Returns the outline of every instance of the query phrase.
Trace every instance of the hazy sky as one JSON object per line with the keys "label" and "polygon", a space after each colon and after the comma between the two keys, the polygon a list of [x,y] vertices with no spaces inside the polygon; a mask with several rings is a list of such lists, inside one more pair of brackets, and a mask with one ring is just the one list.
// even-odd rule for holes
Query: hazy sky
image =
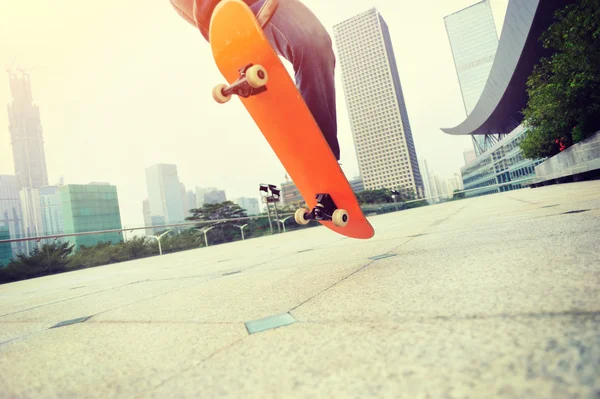
{"label": "hazy sky", "polygon": [[[177,164],[180,179],[188,189],[198,186],[224,188],[229,199],[242,196],[258,197],[258,183],[280,184],[284,179],[285,171],[239,100],[235,99],[225,105],[216,104],[210,95],[213,85],[225,82],[214,63],[209,46],[198,32],[177,15],[167,0],[106,0],[90,3],[73,0],[52,1],[48,0],[5,0],[0,3],[0,66],[25,68],[31,74],[34,101],[40,108],[50,184],[55,184],[63,175],[66,184],[86,184],[92,181],[108,182],[117,186],[123,225],[129,227],[143,225],[142,202],[146,197],[145,168],[157,163]],[[333,36],[332,26],[372,7],[377,8],[389,25],[418,157],[426,159],[434,173],[446,178],[464,166],[463,150],[472,148],[470,137],[448,136],[439,127],[452,127],[463,121],[465,116],[443,17],[477,2],[473,0],[436,0],[427,2],[334,0],[304,0]],[[336,72],[338,80],[337,94],[339,135],[343,168],[349,178],[359,175],[338,65]],[[7,74],[0,81],[0,174],[15,174],[5,105],[11,101]],[[491,0],[499,35],[509,0]]]}

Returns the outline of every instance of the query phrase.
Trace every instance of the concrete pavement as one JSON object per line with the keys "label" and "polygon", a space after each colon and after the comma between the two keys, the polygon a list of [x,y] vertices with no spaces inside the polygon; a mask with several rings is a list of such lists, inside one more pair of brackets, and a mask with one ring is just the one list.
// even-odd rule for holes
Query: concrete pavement
{"label": "concrete pavement", "polygon": [[509,192],[372,217],[376,235],[369,241],[349,240],[322,227],[14,283],[0,286],[0,398],[108,398],[227,397],[274,398],[291,397],[490,398],[598,398],[600,392],[600,180]]}

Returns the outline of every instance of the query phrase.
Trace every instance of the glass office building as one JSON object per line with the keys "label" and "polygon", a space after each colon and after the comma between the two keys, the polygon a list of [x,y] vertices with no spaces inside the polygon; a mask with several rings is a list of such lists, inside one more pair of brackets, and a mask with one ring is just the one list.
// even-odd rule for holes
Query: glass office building
{"label": "glass office building", "polygon": [[521,125],[503,140],[479,156],[472,162],[461,169],[462,178],[467,197],[471,197],[513,190],[522,188],[535,179],[535,167],[545,159],[530,160],[523,157],[520,150],[519,144],[525,137],[528,130]]}
{"label": "glass office building", "polygon": [[[0,243],[0,267],[6,266],[10,261],[13,257],[12,248],[10,243]],[[10,231],[8,226],[0,226],[0,240],[10,240]]]}
{"label": "glass office building", "polygon": [[[446,16],[444,20],[450,44],[465,109],[467,116],[472,112],[480,98],[488,79],[495,57],[498,48],[499,40],[489,0],[484,0],[450,15]],[[473,135],[474,147],[478,156],[489,147],[491,141],[486,139],[486,135]]]}
{"label": "glass office building", "polygon": [[[59,188],[64,222],[64,234],[122,229],[121,219],[116,187],[108,184],[98,183],[93,183],[86,185],[67,185]],[[90,235],[67,237],[77,250],[82,245],[93,246],[101,242],[111,242],[115,244],[122,241],[122,235],[118,233],[106,233]]]}

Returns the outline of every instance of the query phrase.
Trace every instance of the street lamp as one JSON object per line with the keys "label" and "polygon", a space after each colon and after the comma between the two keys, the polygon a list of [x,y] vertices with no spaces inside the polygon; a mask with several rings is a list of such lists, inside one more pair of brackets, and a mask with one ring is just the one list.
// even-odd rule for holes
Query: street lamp
{"label": "street lamp", "polygon": [[249,225],[247,224],[241,226],[235,225],[233,226],[240,228],[242,237],[242,240],[245,240],[244,233],[243,229]]}
{"label": "street lamp", "polygon": [[205,242],[206,247],[208,247],[207,232],[217,226],[212,226],[205,229],[197,229],[199,228],[193,229],[202,232],[204,234]]}
{"label": "street lamp", "polygon": [[398,206],[397,199],[400,198],[400,192],[396,190],[391,190],[391,195],[393,200],[395,204],[396,211],[398,211]]}
{"label": "street lamp", "polygon": [[[274,185],[268,184],[260,184],[259,189],[260,193],[263,198],[263,202],[265,202],[267,206],[267,213],[269,221],[270,228],[271,230],[271,234],[273,234],[273,230],[272,223],[270,216],[270,210],[269,203],[273,203],[275,211],[276,221],[278,218],[276,204],[280,199],[280,194],[281,190]],[[278,230],[280,232],[279,224],[277,224]]]}
{"label": "street lamp", "polygon": [[283,231],[285,234],[286,230],[285,225],[285,221],[289,219],[294,216],[289,216],[281,220],[278,221],[281,222],[281,223],[283,227]]}
{"label": "street lamp", "polygon": [[[271,194],[270,198],[273,203],[274,207],[276,220],[278,220],[278,215],[277,210],[276,203],[280,201],[280,194],[281,190],[276,187],[278,186],[272,185],[268,185],[268,186],[270,190]],[[278,229],[278,233],[281,233],[281,230],[279,224],[277,224]]]}
{"label": "street lamp", "polygon": [[159,252],[161,256],[163,254],[162,252],[161,241],[162,237],[171,232],[171,230],[169,229],[167,230],[159,236],[149,236],[152,238],[156,239],[158,243],[159,248]]}

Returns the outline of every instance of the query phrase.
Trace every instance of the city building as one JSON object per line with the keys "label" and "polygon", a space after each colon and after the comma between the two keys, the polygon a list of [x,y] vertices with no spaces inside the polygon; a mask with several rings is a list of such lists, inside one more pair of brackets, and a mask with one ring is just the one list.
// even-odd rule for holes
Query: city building
{"label": "city building", "polygon": [[219,190],[215,188],[212,188],[207,190],[204,194],[204,204],[216,204],[221,203],[227,201],[226,196],[226,194],[224,190]]}
{"label": "city building", "polygon": [[338,60],[341,71],[341,76],[360,173],[366,190],[382,188],[399,189],[410,189],[419,197],[424,197],[424,189],[419,167],[407,110],[402,90],[395,57],[387,24],[375,8],[372,8],[334,26],[334,36],[338,51]]}
{"label": "city building", "polygon": [[[153,226],[152,221],[152,216],[148,199],[145,199],[142,204],[143,208],[143,212],[144,224],[145,227],[151,227]],[[152,229],[146,229],[145,232],[146,235],[153,235],[154,233]]]}
{"label": "city building", "polygon": [[[10,243],[0,243],[0,267],[6,266],[13,259],[13,255],[12,248]],[[4,240],[8,240],[11,238],[10,234],[9,227],[0,225],[0,241]]]}
{"label": "city building", "polygon": [[196,208],[202,208],[204,204],[204,196],[207,191],[208,193],[208,189],[196,186],[195,190],[196,198]]}
{"label": "city building", "polygon": [[477,156],[474,150],[466,150],[463,152],[463,156],[465,161],[465,165],[470,163],[475,160]]}
{"label": "city building", "polygon": [[[17,177],[12,175],[0,175],[0,226],[4,227],[8,227],[8,231],[11,239],[23,238],[23,219],[21,201],[18,188]],[[26,253],[26,247],[24,242],[11,243],[12,252],[14,255]]]}
{"label": "city building", "polygon": [[350,185],[352,188],[353,192],[357,193],[365,190],[364,181],[363,183],[362,177],[358,176],[351,180],[349,180]]}
{"label": "city building", "polygon": [[187,207],[188,215],[192,216],[191,215],[193,214],[189,211],[192,209],[196,209],[197,207],[197,199],[196,195],[193,190],[188,190],[185,195],[186,195],[187,203],[188,209]]}
{"label": "city building", "polygon": [[[480,98],[490,73],[498,47],[499,40],[489,0],[483,0],[448,16],[444,18],[447,34],[449,39],[466,115],[472,112]],[[499,140],[492,135],[473,135],[472,139],[476,155],[480,154]]]}
{"label": "city building", "polygon": [[259,202],[257,198],[240,197],[232,201],[245,210],[247,215],[250,216],[258,215],[262,212],[260,212]]}
{"label": "city building", "polygon": [[43,230],[41,235],[45,236],[49,235],[60,234],[64,233],[64,225],[61,200],[59,188],[58,186],[47,186],[39,188],[40,210],[42,220]]}
{"label": "city building", "polygon": [[437,201],[441,202],[443,200],[447,199],[448,195],[448,190],[446,182],[440,178],[437,174],[433,174],[432,178],[432,182],[434,193],[435,191]]}
{"label": "city building", "polygon": [[[152,216],[151,219],[151,226],[164,226],[166,225],[166,221],[164,217],[165,216]],[[166,230],[168,228],[162,227],[157,227],[153,229],[151,235],[156,235]]]}
{"label": "city building", "polygon": [[39,108],[33,102],[30,78],[26,72],[20,70],[18,75],[8,70],[10,88],[13,101],[8,105],[9,129],[13,153],[13,157],[18,191],[24,188],[37,188],[48,185],[46,163]]}
{"label": "city building", "polygon": [[435,186],[432,182],[432,174],[428,166],[427,160],[423,158],[420,161],[420,170],[424,186],[425,197],[427,201],[430,205],[439,202],[438,194]]}
{"label": "city building", "polygon": [[461,168],[462,178],[467,197],[471,197],[513,190],[522,188],[535,179],[535,166],[543,162],[543,159],[531,160],[523,158],[518,144],[526,137],[527,129],[520,125],[503,140],[484,153],[477,157],[475,161]]}
{"label": "city building", "polygon": [[281,191],[280,196],[284,206],[296,206],[298,207],[305,204],[305,200],[296,186],[292,181],[287,181],[281,184]]}
{"label": "city building", "polygon": [[146,169],[146,182],[150,212],[152,216],[163,216],[167,224],[181,223],[185,221],[184,205],[182,196],[181,185],[178,176],[176,165],[168,164],[156,164]]}
{"label": "city building", "polygon": [[522,110],[526,107],[528,98],[526,81],[541,58],[552,56],[553,50],[545,48],[539,38],[554,21],[554,13],[575,0],[540,0],[532,2],[508,2],[503,30],[492,67],[482,92],[474,107],[463,122],[452,128],[441,128],[443,132],[452,135],[505,135],[503,139],[479,154],[477,158],[460,169],[466,196],[476,196],[521,188],[532,180],[533,168],[544,160],[528,160],[523,158],[518,145],[528,132],[522,124],[523,120]]}
{"label": "city building", "polygon": [[[86,185],[66,185],[59,188],[63,213],[65,234],[97,231],[116,230],[122,229],[121,219],[116,186],[103,183],[91,183]],[[77,236],[67,237],[68,241],[75,245],[76,251],[82,245],[89,247],[102,242],[111,242],[115,244],[122,241],[122,234],[116,233],[107,233]]]}
{"label": "city building", "polygon": [[[41,236],[43,235],[43,224],[41,210],[41,205],[39,191],[37,188],[24,188],[19,192],[23,216],[23,229],[24,237],[31,238]],[[37,241],[26,241],[25,244],[28,254],[35,248],[37,247]]]}
{"label": "city building", "polygon": [[449,199],[452,199],[454,196],[454,192],[457,191],[462,191],[464,187],[463,184],[461,175],[457,173],[455,173],[452,177],[448,179],[446,183],[448,192],[447,193]]}

